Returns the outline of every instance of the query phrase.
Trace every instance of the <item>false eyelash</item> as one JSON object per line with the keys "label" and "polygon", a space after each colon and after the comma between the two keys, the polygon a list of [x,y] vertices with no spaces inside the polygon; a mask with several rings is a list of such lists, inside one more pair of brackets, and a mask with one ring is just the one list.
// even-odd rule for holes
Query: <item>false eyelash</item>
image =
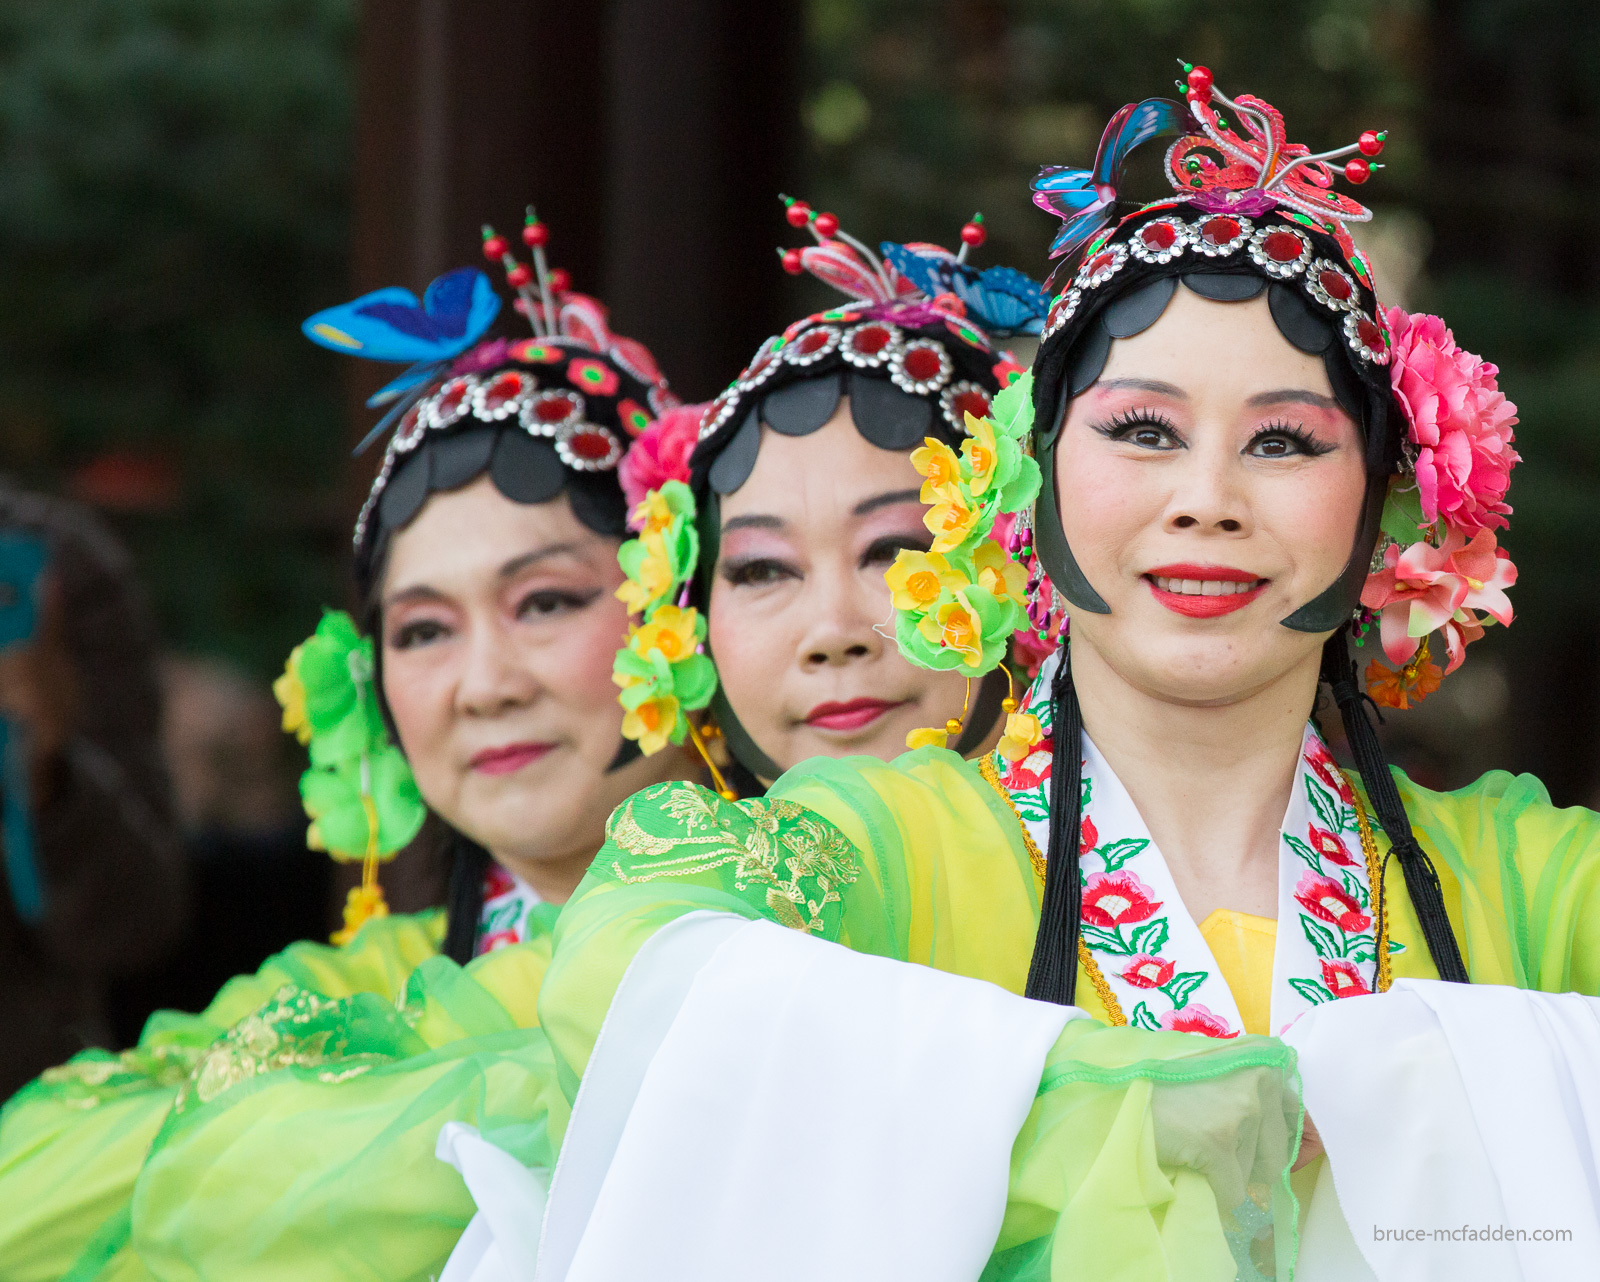
{"label": "false eyelash", "polygon": [[1307,456],[1319,457],[1332,451],[1334,446],[1321,441],[1301,425],[1280,421],[1273,423],[1265,424],[1254,433],[1246,447],[1247,451],[1263,438],[1269,436],[1281,436],[1293,441]]}
{"label": "false eyelash", "polygon": [[1103,423],[1089,425],[1091,429],[1111,440],[1121,440],[1129,431],[1142,426],[1156,427],[1176,435],[1176,429],[1172,420],[1161,411],[1139,409],[1121,411]]}

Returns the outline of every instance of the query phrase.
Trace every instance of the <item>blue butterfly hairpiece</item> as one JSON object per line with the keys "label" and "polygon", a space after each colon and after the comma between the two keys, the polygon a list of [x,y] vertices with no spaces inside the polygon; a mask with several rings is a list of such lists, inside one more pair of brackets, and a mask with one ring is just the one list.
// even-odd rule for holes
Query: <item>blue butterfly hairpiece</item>
{"label": "blue butterfly hairpiece", "polygon": [[1135,147],[1153,138],[1185,132],[1187,108],[1169,99],[1153,98],[1123,107],[1108,124],[1102,136],[1092,171],[1059,166],[1044,166],[1031,185],[1035,205],[1065,220],[1049,250],[1051,258],[1075,253],[1114,218],[1118,186],[1125,161]]}
{"label": "blue butterfly hairpiece", "polygon": [[1042,285],[1015,269],[999,266],[979,270],[938,245],[918,243],[904,244],[882,242],[879,249],[897,272],[931,298],[948,293],[957,296],[966,306],[968,315],[994,337],[1040,333],[1048,308],[1048,298]]}
{"label": "blue butterfly hairpiece", "polygon": [[461,268],[440,276],[429,285],[421,301],[410,291],[396,286],[377,290],[353,301],[320,311],[302,323],[303,332],[314,342],[329,349],[377,361],[411,362],[406,370],[367,400],[369,408],[394,404],[357,448],[358,455],[407,409],[447,363],[473,346],[485,333],[500,311],[501,301],[485,273],[473,268]]}

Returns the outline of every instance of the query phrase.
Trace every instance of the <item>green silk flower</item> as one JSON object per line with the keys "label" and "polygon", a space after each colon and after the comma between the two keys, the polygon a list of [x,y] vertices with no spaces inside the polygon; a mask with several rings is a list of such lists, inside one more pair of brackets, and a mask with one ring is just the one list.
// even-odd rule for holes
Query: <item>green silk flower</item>
{"label": "green silk flower", "polygon": [[390,741],[376,697],[373,646],[345,612],[326,611],[315,633],[292,652],[283,674],[272,689],[284,709],[283,726],[309,748],[310,766],[300,780],[302,800],[311,822],[307,844],[341,860],[359,860],[371,853],[386,859],[407,844],[420,828],[427,812],[404,756]]}

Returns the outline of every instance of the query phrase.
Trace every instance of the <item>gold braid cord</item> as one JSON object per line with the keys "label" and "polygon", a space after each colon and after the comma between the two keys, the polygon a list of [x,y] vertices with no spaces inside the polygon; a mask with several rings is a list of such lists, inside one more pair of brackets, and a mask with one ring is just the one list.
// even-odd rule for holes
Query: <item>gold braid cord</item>
{"label": "gold braid cord", "polygon": [[1380,858],[1375,837],[1364,805],[1359,794],[1352,786],[1361,843],[1369,879],[1369,890],[1376,927],[1376,992],[1388,991],[1392,980],[1389,947],[1387,903],[1383,888],[1383,862]]}
{"label": "gold braid cord", "polygon": [[[990,756],[986,755],[978,761],[980,773],[999,796],[1004,800],[1017,822],[1042,894],[1046,876],[1046,861],[1036,845],[1009,792],[1001,780]],[[1114,1026],[1126,1026],[1127,1020],[1117,999],[1080,934],[1078,941],[1078,948],[1080,972],[1087,978],[1100,999],[1110,1024]]]}

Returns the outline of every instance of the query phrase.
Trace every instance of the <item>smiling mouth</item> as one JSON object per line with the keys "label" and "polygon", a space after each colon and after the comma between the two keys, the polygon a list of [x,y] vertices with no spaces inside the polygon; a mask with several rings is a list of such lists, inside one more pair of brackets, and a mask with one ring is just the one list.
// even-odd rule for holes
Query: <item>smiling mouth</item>
{"label": "smiling mouth", "polygon": [[524,742],[481,751],[471,758],[470,766],[479,773],[494,776],[510,774],[541,758],[555,747],[553,743],[533,742]]}
{"label": "smiling mouth", "polygon": [[1210,618],[1233,612],[1253,602],[1270,581],[1229,567],[1187,566],[1161,567],[1166,573],[1150,572],[1143,575],[1157,601],[1173,612],[1192,618]]}

